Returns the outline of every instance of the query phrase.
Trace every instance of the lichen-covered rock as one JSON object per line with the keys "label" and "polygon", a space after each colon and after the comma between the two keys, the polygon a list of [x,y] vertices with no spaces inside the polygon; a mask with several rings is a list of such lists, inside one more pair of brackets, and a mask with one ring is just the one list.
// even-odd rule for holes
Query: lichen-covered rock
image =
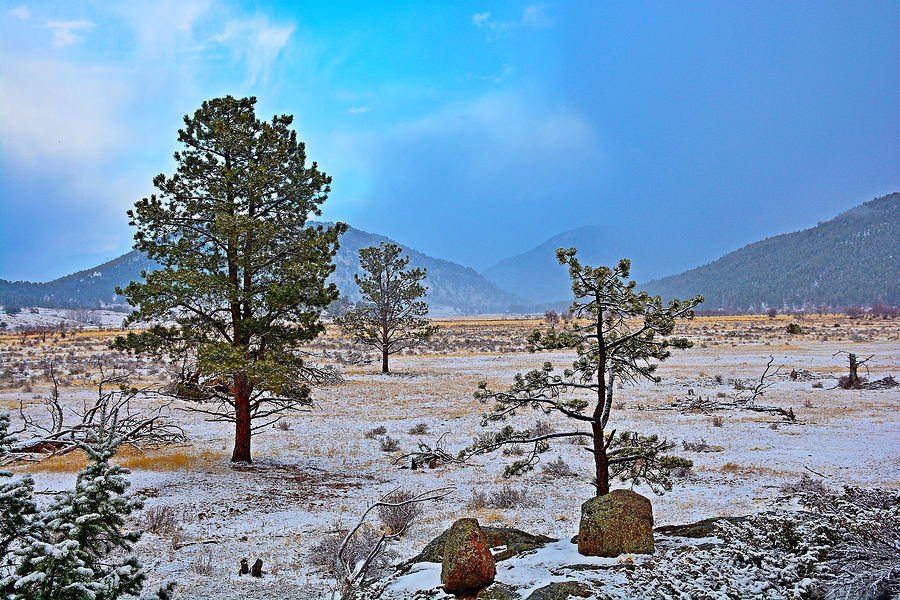
{"label": "lichen-covered rock", "polygon": [[629,490],[615,490],[608,494],[590,499],[582,505],[582,512],[578,538],[578,550],[582,555],[591,556],[615,557],[625,553],[652,554],[654,550],[652,506],[648,498]]}
{"label": "lichen-covered rock", "polygon": [[[538,549],[557,540],[548,536],[531,534],[511,527],[484,526],[482,530],[487,538],[488,546],[493,549],[505,546],[505,549],[494,554],[495,561],[500,562],[515,556]],[[423,562],[442,562],[449,528],[430,541],[418,555],[397,566],[398,571],[406,572],[415,564]]]}
{"label": "lichen-covered rock", "polygon": [[451,527],[448,533],[443,554],[441,578],[445,591],[456,594],[474,594],[493,582],[496,572],[496,566],[484,533],[476,519],[458,519]]}
{"label": "lichen-covered rock", "polygon": [[691,538],[702,538],[715,536],[719,534],[719,523],[726,522],[734,524],[745,522],[749,517],[744,516],[740,517],[718,517],[710,518],[688,524],[676,525],[670,525],[658,527],[655,531],[664,535]]}
{"label": "lichen-covered rock", "polygon": [[572,582],[555,582],[537,589],[528,596],[526,600],[567,600],[572,597],[581,598],[586,598],[594,595],[590,587],[586,583],[570,581]]}
{"label": "lichen-covered rock", "polygon": [[477,600],[520,600],[521,596],[516,592],[516,588],[506,584],[498,582],[495,582],[477,595]]}

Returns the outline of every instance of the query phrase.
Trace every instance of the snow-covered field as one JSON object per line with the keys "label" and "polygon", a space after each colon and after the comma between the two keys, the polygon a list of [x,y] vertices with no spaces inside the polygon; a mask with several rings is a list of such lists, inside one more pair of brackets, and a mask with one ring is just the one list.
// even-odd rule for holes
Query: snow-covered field
{"label": "snow-covered field", "polygon": [[[232,432],[227,424],[205,422],[199,414],[171,411],[189,435],[189,446],[123,458],[133,468],[132,487],[146,497],[146,510],[135,518],[135,526],[147,528],[148,511],[170,506],[178,523],[159,533],[146,533],[136,549],[149,572],[148,591],[164,580],[176,580],[181,598],[314,598],[326,595],[332,582],[326,572],[312,563],[317,543],[354,523],[369,504],[397,486],[412,492],[453,485],[455,492],[439,504],[423,504],[421,516],[393,548],[402,560],[413,555],[457,518],[474,515],[484,525],[503,524],[561,539],[556,550],[562,557],[577,530],[581,503],[591,496],[591,460],[583,447],[560,442],[543,456],[542,464],[561,457],[579,477],[547,477],[540,466],[520,479],[504,480],[500,473],[511,458],[498,453],[466,465],[449,465],[413,471],[392,460],[422,440],[431,446],[444,432],[443,445],[451,454],[472,443],[485,408],[471,397],[480,379],[501,390],[516,372],[536,368],[548,359],[561,369],[572,361],[569,353],[530,354],[511,350],[536,323],[447,322],[443,323],[445,349],[392,358],[393,376],[379,374],[377,365],[341,367],[345,383],[316,391],[315,409],[286,417],[287,429],[271,428],[253,437],[254,465],[234,468],[229,464]],[[678,454],[694,460],[693,472],[677,480],[674,489],[661,497],[637,488],[653,500],[656,524],[683,523],[714,516],[752,514],[771,508],[781,486],[811,471],[827,476],[829,485],[853,484],[865,487],[900,488],[900,389],[848,391],[834,389],[837,377],[846,373],[846,355],[832,356],[840,350],[875,356],[867,363],[869,380],[900,375],[900,324],[896,321],[854,321],[839,317],[807,318],[801,323],[810,334],[785,337],[785,319],[697,319],[687,331],[697,342],[693,349],[676,353],[658,369],[663,381],[618,390],[611,427],[659,434],[678,443]],[[115,361],[103,345],[107,332],[94,331],[40,342],[7,333],[0,341],[4,389],[0,389],[1,409],[15,411],[21,398],[40,411],[39,398],[49,390],[39,363],[53,354],[61,362],[65,401],[78,406],[93,395],[91,357],[102,354]],[[793,408],[799,423],[789,424],[765,414],[726,410],[718,427],[711,416],[658,409],[691,393],[705,397],[733,396],[736,381],[758,378],[770,356],[785,367],[758,403]],[[41,493],[70,487],[77,466],[71,457],[31,467]],[[527,491],[527,502],[513,509],[470,507],[476,492],[494,492],[506,486]],[[241,557],[261,558],[267,574],[261,579],[237,576]],[[530,413],[516,415],[519,427],[541,420],[562,431],[567,423],[558,416]],[[536,587],[549,572],[534,559],[516,575]],[[146,382],[164,378],[160,364],[130,363]],[[681,443],[701,441],[723,448],[715,452],[681,451]],[[380,450],[383,435],[399,440],[400,450],[386,453]],[[383,425],[387,434],[367,437],[366,432]],[[427,434],[412,435],[410,428],[425,423]],[[791,380],[791,369],[810,373]],[[336,342],[329,338],[320,347],[334,349]],[[435,574],[422,566],[423,580]]]}

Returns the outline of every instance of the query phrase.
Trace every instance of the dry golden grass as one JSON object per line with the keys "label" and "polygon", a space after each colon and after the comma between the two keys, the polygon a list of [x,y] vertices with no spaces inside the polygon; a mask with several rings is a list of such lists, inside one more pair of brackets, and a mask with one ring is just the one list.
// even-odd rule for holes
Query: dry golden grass
{"label": "dry golden grass", "polygon": [[48,457],[37,463],[29,463],[26,465],[19,465],[16,470],[32,472],[73,473],[80,471],[87,465],[87,459],[84,453],[80,451],[74,451],[66,454]]}
{"label": "dry golden grass", "polygon": [[[224,463],[227,457],[223,453],[186,447],[176,447],[158,450],[141,451],[130,447],[122,447],[113,460],[113,462],[131,470],[166,472],[200,468]],[[17,465],[15,469],[24,472],[73,473],[80,471],[87,465],[87,457],[80,449],[63,455],[51,456],[39,462]]]}
{"label": "dry golden grass", "polygon": [[778,475],[783,474],[783,471],[760,465],[742,465],[732,462],[727,462],[718,469],[723,473],[746,477],[754,475],[761,475],[765,474],[770,475]]}
{"label": "dry golden grass", "polygon": [[207,449],[199,450],[188,447],[175,447],[159,450],[140,451],[130,448],[122,448],[115,459],[117,463],[129,469],[162,472],[196,469],[221,464],[226,461],[227,456],[223,453]]}

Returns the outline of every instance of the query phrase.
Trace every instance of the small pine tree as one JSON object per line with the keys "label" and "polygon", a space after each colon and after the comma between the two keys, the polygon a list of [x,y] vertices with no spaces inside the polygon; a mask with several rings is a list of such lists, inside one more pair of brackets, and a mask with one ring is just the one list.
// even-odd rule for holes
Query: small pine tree
{"label": "small pine tree", "polygon": [[[124,518],[142,506],[141,500],[128,494],[128,469],[110,463],[118,448],[120,441],[110,425],[117,419],[102,415],[103,433],[89,443],[80,444],[90,461],[89,465],[78,474],[74,490],[60,494],[45,511],[37,512],[30,498],[34,483],[28,478],[24,486],[29,496],[25,502],[8,503],[13,507],[9,514],[16,515],[23,528],[11,536],[6,548],[15,547],[15,560],[7,560],[5,565],[7,572],[0,582],[0,596],[7,600],[110,600],[140,594],[145,576],[139,560],[130,553],[143,532],[126,530]],[[0,442],[5,452],[9,445],[7,434],[9,417],[4,415],[0,417]],[[157,598],[171,597],[172,584],[157,592]]]}
{"label": "small pine tree", "polygon": [[685,301],[674,299],[664,306],[660,297],[635,291],[635,281],[629,281],[630,262],[623,258],[614,268],[582,266],[576,257],[576,249],[560,249],[556,253],[559,264],[568,266],[574,298],[571,311],[577,321],[569,328],[558,331],[552,327],[546,333],[536,329],[528,338],[529,351],[574,349],[577,357],[570,368],[558,375],[549,361],[542,368],[516,375],[510,388],[504,392],[492,391],[486,382],[479,383],[475,398],[483,402],[494,401],[493,409],[483,416],[483,426],[492,421],[502,421],[520,409],[531,408],[547,413],[558,412],[583,427],[574,431],[537,434],[505,426],[490,441],[477,443],[462,453],[471,455],[484,454],[510,444],[533,444],[532,451],[506,468],[505,476],[517,475],[533,468],[552,439],[577,437],[590,440],[594,463],[596,496],[609,494],[611,479],[616,477],[633,484],[645,483],[658,493],[671,488],[671,474],[680,468],[690,468],[690,460],[667,454],[675,445],[655,435],[644,436],[633,432],[605,432],[613,406],[614,390],[618,384],[648,379],[656,382],[656,362],[668,358],[671,348],[687,349],[693,344],[685,338],[671,337],[677,320],[693,318],[693,308],[704,300],[700,295]]}
{"label": "small pine tree", "polygon": [[426,278],[426,269],[407,269],[409,257],[401,257],[401,248],[395,244],[382,242],[379,246],[359,249],[361,268],[368,273],[364,276],[354,275],[364,300],[356,308],[347,312],[335,320],[345,333],[357,342],[377,348],[382,353],[382,373],[389,373],[389,356],[427,340],[437,328],[424,317],[428,312],[428,305],[419,299],[426,295],[427,288],[419,283]]}
{"label": "small pine tree", "polygon": [[[28,475],[14,479],[12,472],[0,469],[0,514],[0,562],[0,573],[4,577],[10,574],[14,567],[13,554],[24,545],[36,539],[35,517],[38,509],[32,499],[34,480]],[[9,434],[10,419],[8,413],[0,413],[0,462],[6,457],[17,438]]]}

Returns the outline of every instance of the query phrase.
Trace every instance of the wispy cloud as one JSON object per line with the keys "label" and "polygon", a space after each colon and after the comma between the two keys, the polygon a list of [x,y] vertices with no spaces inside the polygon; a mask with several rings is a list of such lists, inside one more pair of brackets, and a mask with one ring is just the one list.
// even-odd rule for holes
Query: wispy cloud
{"label": "wispy cloud", "polygon": [[490,16],[491,12],[486,12],[482,13],[473,14],[472,19],[473,23],[478,27],[483,27],[489,24]]}
{"label": "wispy cloud", "polygon": [[522,26],[534,28],[542,28],[551,26],[553,22],[546,14],[544,5],[540,4],[527,6],[524,10],[520,22]]}
{"label": "wispy cloud", "polygon": [[366,106],[362,106],[358,107],[353,107],[348,110],[349,113],[353,114],[357,114],[369,112],[371,110],[370,107]]}
{"label": "wispy cloud", "polygon": [[4,101],[0,105],[0,131],[4,140],[5,150],[27,164],[38,165],[44,160],[81,162],[95,160],[108,155],[126,138],[124,124],[118,119],[129,96],[128,85],[120,80],[121,72],[101,67],[87,67],[52,58],[18,58],[14,60],[4,57],[1,63],[5,77],[18,84],[3,86]]}
{"label": "wispy cloud", "polygon": [[8,12],[10,15],[18,18],[22,20],[26,20],[30,18],[31,14],[29,10],[26,6],[22,5],[17,7],[11,8]]}
{"label": "wispy cloud", "polygon": [[229,21],[221,33],[213,36],[213,40],[230,48],[234,55],[244,61],[247,69],[247,83],[251,85],[260,81],[264,83],[268,80],[273,64],[287,44],[296,27],[292,24],[279,25],[272,23],[265,17],[257,16],[249,19]]}
{"label": "wispy cloud", "polygon": [[51,20],[47,21],[46,26],[53,34],[53,46],[59,48],[75,44],[81,41],[81,37],[79,33],[95,27],[93,22],[82,19],[75,21],[69,21]]}
{"label": "wispy cloud", "polygon": [[549,27],[554,23],[546,13],[544,5],[540,4],[526,6],[517,20],[499,21],[493,19],[490,12],[477,13],[472,16],[472,21],[475,26],[486,31],[489,40],[503,35],[512,30],[525,28],[538,29]]}

